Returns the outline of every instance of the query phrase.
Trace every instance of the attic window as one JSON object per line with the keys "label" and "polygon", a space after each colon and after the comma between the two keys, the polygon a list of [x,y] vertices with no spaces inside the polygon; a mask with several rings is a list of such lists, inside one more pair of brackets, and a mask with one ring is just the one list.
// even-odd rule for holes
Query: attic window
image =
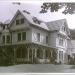
{"label": "attic window", "polygon": [[24,18],[20,18],[22,19],[17,19],[16,21],[16,25],[24,24]]}
{"label": "attic window", "polygon": [[35,17],[33,17],[33,21],[38,24],[39,24],[42,22],[39,20]]}
{"label": "attic window", "polygon": [[16,25],[19,25],[20,21],[18,20],[16,20]]}
{"label": "attic window", "polygon": [[24,22],[24,18],[21,19],[21,24],[25,23]]}

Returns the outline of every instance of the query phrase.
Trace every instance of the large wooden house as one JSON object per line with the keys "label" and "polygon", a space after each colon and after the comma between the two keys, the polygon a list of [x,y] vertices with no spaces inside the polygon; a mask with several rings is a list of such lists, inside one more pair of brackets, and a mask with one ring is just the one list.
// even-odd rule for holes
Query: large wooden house
{"label": "large wooden house", "polygon": [[35,17],[31,16],[31,14],[25,11],[19,11],[19,9],[13,17],[11,21],[6,23],[1,23],[0,26],[0,60],[7,59],[12,63],[14,64],[21,63],[51,63],[55,61],[56,62],[67,63],[67,59],[68,55],[67,51],[68,47],[67,44],[69,37],[70,34],[67,23],[65,19],[58,20],[50,22],[44,22],[40,20]]}

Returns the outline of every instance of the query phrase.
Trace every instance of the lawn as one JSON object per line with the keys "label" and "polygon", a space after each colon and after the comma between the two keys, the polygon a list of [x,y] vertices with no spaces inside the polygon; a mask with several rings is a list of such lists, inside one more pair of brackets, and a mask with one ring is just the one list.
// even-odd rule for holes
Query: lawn
{"label": "lawn", "polygon": [[[74,65],[61,65],[47,64],[20,64],[20,65],[6,66],[2,67],[1,65],[0,69],[0,73],[75,73],[75,70]],[[72,69],[72,67],[73,67],[73,68]]]}

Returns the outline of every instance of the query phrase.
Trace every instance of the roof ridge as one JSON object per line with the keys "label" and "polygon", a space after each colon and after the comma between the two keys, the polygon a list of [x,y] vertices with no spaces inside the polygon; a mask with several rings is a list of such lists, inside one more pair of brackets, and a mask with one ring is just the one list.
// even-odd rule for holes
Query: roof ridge
{"label": "roof ridge", "polygon": [[49,22],[45,22],[47,23],[59,21],[66,20],[66,18],[61,19],[55,20]]}

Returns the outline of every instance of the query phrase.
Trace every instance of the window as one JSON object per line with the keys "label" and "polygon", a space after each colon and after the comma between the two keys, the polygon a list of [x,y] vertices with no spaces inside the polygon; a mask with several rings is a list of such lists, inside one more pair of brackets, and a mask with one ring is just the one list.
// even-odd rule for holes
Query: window
{"label": "window", "polygon": [[26,40],[26,32],[20,32],[22,33],[18,33],[18,41]]}
{"label": "window", "polygon": [[64,31],[66,31],[66,28],[64,26]]}
{"label": "window", "polygon": [[21,24],[24,24],[24,18],[21,19]]}
{"label": "window", "polygon": [[39,49],[37,51],[37,57],[41,59],[43,58],[43,50]]}
{"label": "window", "polygon": [[18,41],[21,41],[21,33],[18,33]]}
{"label": "window", "polygon": [[46,44],[48,44],[48,36],[46,36]]}
{"label": "window", "polygon": [[27,52],[28,52],[26,48],[25,47],[23,48],[24,47],[19,47],[19,49],[18,47],[16,52],[17,54],[17,58],[27,58]]}
{"label": "window", "polygon": [[63,42],[64,42],[62,38],[60,38],[59,41],[59,45],[63,46]]}
{"label": "window", "polygon": [[63,25],[62,27],[62,31],[66,31],[66,29]]}
{"label": "window", "polygon": [[40,33],[37,33],[37,41],[40,41]]}
{"label": "window", "polygon": [[19,25],[24,23],[24,18],[23,18],[16,20],[16,25]]}
{"label": "window", "polygon": [[3,29],[5,29],[5,26],[3,26]]}
{"label": "window", "polygon": [[20,21],[18,20],[16,20],[16,25],[19,25],[20,23]]}
{"label": "window", "polygon": [[46,57],[47,59],[49,56],[50,55],[48,50],[45,51]]}
{"label": "window", "polygon": [[26,32],[22,32],[22,40],[26,40]]}
{"label": "window", "polygon": [[5,43],[5,36],[3,34],[2,38],[2,42]]}
{"label": "window", "polygon": [[6,43],[10,43],[10,35],[7,35],[6,42]]}
{"label": "window", "polygon": [[63,59],[63,51],[59,51],[59,61],[62,61]]}

